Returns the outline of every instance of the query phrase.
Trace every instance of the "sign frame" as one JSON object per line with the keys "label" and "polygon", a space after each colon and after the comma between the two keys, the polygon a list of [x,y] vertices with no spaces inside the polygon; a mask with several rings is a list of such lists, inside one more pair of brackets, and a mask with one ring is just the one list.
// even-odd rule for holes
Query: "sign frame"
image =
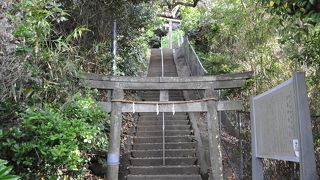
{"label": "sign frame", "polygon": [[[259,130],[256,126],[256,122],[260,118],[256,116],[255,101],[256,97],[260,98],[262,96],[267,95],[271,93],[276,91],[288,83],[293,83],[293,105],[295,109],[295,116],[298,123],[298,128],[299,156],[298,161],[300,164],[300,179],[305,180],[314,180],[318,179],[316,168],[312,132],[310,114],[306,85],[305,78],[305,73],[301,72],[296,72],[291,79],[269,90],[264,93],[254,97],[252,96],[250,99],[250,114],[251,120],[252,160],[252,179],[259,180],[263,180],[263,158],[258,157],[257,150],[257,133]],[[285,160],[289,160],[280,158],[273,158],[271,159]]]}

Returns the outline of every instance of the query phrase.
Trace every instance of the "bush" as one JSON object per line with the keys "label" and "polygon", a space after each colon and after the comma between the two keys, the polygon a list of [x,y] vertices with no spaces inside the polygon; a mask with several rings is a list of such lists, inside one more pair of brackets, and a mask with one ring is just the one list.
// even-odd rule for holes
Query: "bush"
{"label": "bush", "polygon": [[10,173],[12,169],[12,167],[10,167],[6,166],[7,162],[8,161],[2,160],[0,158],[0,179],[5,180],[18,180],[19,178],[19,177],[14,175],[10,175]]}
{"label": "bush", "polygon": [[109,122],[107,114],[101,108],[96,105],[94,100],[91,95],[83,95],[79,93],[70,98],[62,107],[57,107],[47,104],[41,108],[37,107],[31,107],[27,109],[25,113],[21,114],[21,126],[15,126],[15,127],[3,132],[0,145],[1,149],[5,149],[1,153],[7,157],[11,157],[16,166],[16,170],[25,178],[31,178],[32,176],[41,177],[81,177],[86,172],[93,154],[107,150],[108,142],[108,138]]}

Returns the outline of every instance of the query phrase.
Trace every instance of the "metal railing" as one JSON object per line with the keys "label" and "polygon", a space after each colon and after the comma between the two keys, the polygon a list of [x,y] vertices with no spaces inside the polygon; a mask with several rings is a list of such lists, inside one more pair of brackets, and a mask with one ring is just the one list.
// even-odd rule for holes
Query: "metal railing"
{"label": "metal railing", "polygon": [[191,74],[191,76],[202,76],[206,74],[207,74],[207,72],[203,66],[200,60],[193,47],[190,43],[187,36],[186,35],[183,39],[183,44],[182,42],[181,49],[182,47],[184,52],[185,58],[187,63],[190,68]]}
{"label": "metal railing", "polygon": [[[163,143],[162,141],[163,145],[163,165],[164,167],[166,163],[165,162],[165,125],[164,116],[164,112],[162,112],[162,137],[163,141],[162,139]],[[162,42],[162,38],[160,39],[160,43],[161,59],[161,77],[164,77],[164,58],[163,53]]]}

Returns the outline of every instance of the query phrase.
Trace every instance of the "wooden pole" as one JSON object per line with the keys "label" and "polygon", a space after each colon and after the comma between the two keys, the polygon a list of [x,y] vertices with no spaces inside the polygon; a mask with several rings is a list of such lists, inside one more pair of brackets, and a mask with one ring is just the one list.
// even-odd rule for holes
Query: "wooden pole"
{"label": "wooden pole", "polygon": [[[215,180],[223,180],[223,172],[222,159],[221,144],[220,137],[219,124],[217,106],[217,102],[215,101],[208,101],[207,104],[207,110],[208,108],[207,115],[208,128],[209,138],[209,146],[210,160],[211,166],[210,179]],[[213,97],[213,93],[211,89],[206,89],[205,94],[206,98],[211,98]]]}
{"label": "wooden pole", "polygon": [[[120,156],[120,140],[121,130],[122,116],[121,108],[122,104],[121,102],[112,102],[111,120],[110,137],[109,142],[109,146],[107,162],[107,180],[118,180],[119,165],[120,161],[119,162]],[[122,89],[117,89],[113,90],[113,99],[115,100],[123,99],[124,95],[124,93]]]}

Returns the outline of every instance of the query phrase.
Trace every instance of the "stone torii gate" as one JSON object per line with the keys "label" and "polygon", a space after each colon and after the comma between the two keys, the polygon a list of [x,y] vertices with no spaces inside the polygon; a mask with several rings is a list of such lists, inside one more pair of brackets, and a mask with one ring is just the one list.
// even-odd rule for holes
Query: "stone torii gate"
{"label": "stone torii gate", "polygon": [[[219,123],[217,111],[238,110],[244,109],[241,101],[219,101],[214,98],[214,90],[223,89],[239,88],[245,84],[245,80],[252,76],[252,72],[244,72],[246,73],[231,74],[215,76],[171,77],[115,77],[92,74],[86,74],[83,83],[84,86],[99,89],[112,90],[112,100],[109,102],[99,102],[106,111],[111,113],[111,125],[107,166],[107,180],[114,180],[118,179],[120,148],[120,141],[122,114],[124,112],[172,112],[173,107],[175,112],[207,112],[207,117],[209,138],[210,158],[211,167],[210,174],[214,179],[223,179],[222,161],[222,157],[220,141]],[[138,101],[124,101],[124,90],[160,90],[160,99],[164,99],[168,100],[168,90],[204,90],[204,99],[191,101],[158,101],[154,102]]]}

